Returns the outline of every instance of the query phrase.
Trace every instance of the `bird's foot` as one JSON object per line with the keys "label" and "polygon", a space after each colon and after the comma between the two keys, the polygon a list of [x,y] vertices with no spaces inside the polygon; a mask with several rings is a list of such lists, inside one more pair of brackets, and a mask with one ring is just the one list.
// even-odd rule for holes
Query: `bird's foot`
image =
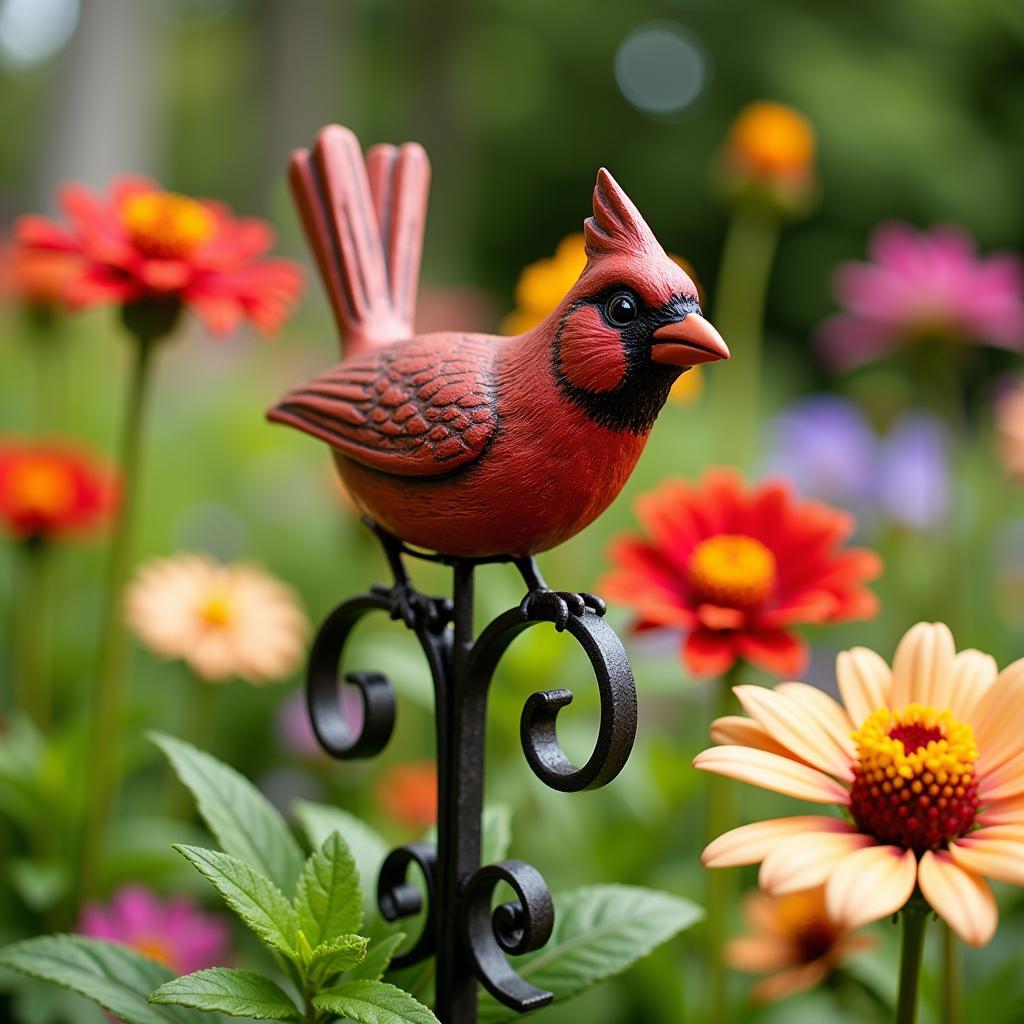
{"label": "bird's foot", "polygon": [[394,620],[400,620],[410,629],[414,630],[422,626],[436,632],[442,630],[451,618],[453,611],[452,601],[445,599],[433,598],[418,592],[409,581],[400,581],[388,588],[380,587],[378,591],[388,598],[390,618]]}
{"label": "bird's foot", "polygon": [[604,616],[606,609],[605,602],[595,594],[555,591],[542,587],[529,590],[520,605],[521,616],[525,619],[535,617],[541,609],[550,615],[557,631],[561,632],[566,628],[570,615],[582,616],[588,609],[599,616]]}

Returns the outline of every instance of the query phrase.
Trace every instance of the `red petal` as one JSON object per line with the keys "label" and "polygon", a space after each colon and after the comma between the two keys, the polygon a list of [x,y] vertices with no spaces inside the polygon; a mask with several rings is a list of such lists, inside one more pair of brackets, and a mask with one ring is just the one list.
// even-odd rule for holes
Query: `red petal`
{"label": "red petal", "polygon": [[81,247],[76,239],[67,234],[60,226],[44,217],[33,215],[26,215],[18,219],[16,226],[16,237],[19,244],[28,247],[34,247],[74,252],[80,251]]}
{"label": "red petal", "polygon": [[802,672],[807,663],[807,648],[804,642],[789,632],[780,629],[743,632],[736,634],[736,644],[739,654],[754,664],[781,676],[795,676]]}
{"label": "red petal", "polygon": [[747,618],[746,613],[738,609],[706,603],[698,606],[696,610],[697,618],[701,625],[711,630],[739,629],[745,625]]}
{"label": "red petal", "polygon": [[734,640],[737,635],[732,632],[697,629],[688,634],[682,652],[685,665],[693,675],[704,677],[720,676],[732,668],[737,659]]}

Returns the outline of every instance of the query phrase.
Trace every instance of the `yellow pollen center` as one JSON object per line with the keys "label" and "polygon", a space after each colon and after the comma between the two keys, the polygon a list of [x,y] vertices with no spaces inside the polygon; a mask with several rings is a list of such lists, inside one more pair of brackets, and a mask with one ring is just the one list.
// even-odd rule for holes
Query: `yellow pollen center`
{"label": "yellow pollen center", "polygon": [[169,192],[149,192],[130,196],[121,207],[121,219],[137,248],[149,256],[169,259],[185,257],[209,239],[215,227],[213,215],[203,204],[187,196]]}
{"label": "yellow pollen center", "polygon": [[223,594],[214,594],[207,599],[200,608],[199,614],[204,624],[212,628],[223,628],[229,625],[232,620],[232,608],[227,596]]}
{"label": "yellow pollen center", "polygon": [[899,710],[881,709],[870,715],[853,735],[858,753],[850,809],[857,823],[880,840],[920,851],[944,847],[950,840],[966,833],[973,825],[979,803],[974,768],[978,753],[972,727],[954,718],[950,712],[913,703]]}
{"label": "yellow pollen center", "polygon": [[62,513],[73,504],[75,493],[74,485],[66,472],[53,463],[41,461],[25,461],[13,470],[9,483],[10,494],[13,504],[25,513],[50,516]]}
{"label": "yellow pollen center", "polygon": [[695,595],[701,600],[721,606],[748,609],[761,605],[771,597],[776,583],[776,562],[774,554],[760,541],[745,535],[721,534],[700,542],[691,554],[688,567],[688,582]]}
{"label": "yellow pollen center", "polygon": [[172,951],[168,944],[162,937],[154,935],[147,935],[134,940],[130,945],[145,956],[173,970],[174,966]]}

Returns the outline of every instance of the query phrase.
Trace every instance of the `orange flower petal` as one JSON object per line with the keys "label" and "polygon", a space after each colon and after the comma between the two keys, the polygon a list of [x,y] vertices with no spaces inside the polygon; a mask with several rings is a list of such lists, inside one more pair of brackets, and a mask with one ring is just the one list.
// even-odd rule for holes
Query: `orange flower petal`
{"label": "orange flower petal", "polygon": [[848,805],[849,793],[840,783],[820,771],[776,754],[739,746],[717,746],[704,751],[694,759],[694,766],[700,770],[709,771],[810,802]]}
{"label": "orange flower petal", "polygon": [[753,973],[776,971],[791,964],[793,957],[792,951],[784,941],[765,937],[743,936],[729,942],[726,948],[726,957],[731,966],[738,970]]}
{"label": "orange flower petal", "polygon": [[796,836],[774,845],[761,864],[758,881],[761,889],[774,895],[779,895],[824,885],[838,865],[853,852],[878,845],[873,837],[854,831],[844,833],[825,833]]}
{"label": "orange flower petal", "polygon": [[795,836],[806,837],[822,834],[848,834],[855,831],[855,826],[840,818],[821,815],[804,815],[757,822],[741,826],[723,834],[706,847],[702,855],[702,862],[706,867],[717,868],[755,864],[761,862],[777,844]]}
{"label": "orange flower petal", "polygon": [[976,820],[978,824],[986,826],[994,826],[1010,824],[1024,823],[1024,794],[1003,800],[998,800],[984,806],[978,814]]}
{"label": "orange flower petal", "polygon": [[746,746],[771,752],[786,757],[795,757],[794,753],[774,740],[763,727],[751,719],[744,716],[725,716],[713,721],[710,728],[711,739],[717,744]]}
{"label": "orange flower petal", "polygon": [[1024,826],[1011,826],[1007,825],[980,829],[950,844],[949,851],[956,863],[969,871],[997,880],[1024,887]]}
{"label": "orange flower petal", "polygon": [[839,747],[821,725],[814,714],[807,710],[806,706],[786,695],[758,686],[737,686],[734,690],[744,710],[776,740],[810,765],[845,781],[852,781],[853,775],[848,754]]}
{"label": "orange flower petal", "polygon": [[955,653],[955,642],[949,629],[945,624],[921,622],[914,626],[904,635],[897,648],[893,662],[890,706],[896,710],[913,703],[935,706],[934,691],[947,692]]}
{"label": "orange flower petal", "polygon": [[974,729],[979,751],[978,766],[979,774],[985,774],[1014,756],[1024,748],[1024,659],[1020,659],[1002,671],[978,702],[969,719]]}
{"label": "orange flower petal", "polygon": [[823,981],[829,972],[829,965],[823,958],[811,963],[781,971],[773,976],[765,979],[753,987],[751,994],[753,1000],[762,1004],[776,1001],[815,987]]}
{"label": "orange flower petal", "polygon": [[840,693],[854,727],[859,727],[868,716],[888,704],[892,683],[892,671],[883,658],[872,650],[861,647],[839,653],[837,658],[836,669]]}
{"label": "orange flower petal", "polygon": [[776,692],[796,701],[810,713],[833,739],[848,758],[852,760],[857,752],[852,737],[854,727],[845,708],[830,696],[815,686],[799,682],[785,682],[775,685]]}
{"label": "orange flower petal", "polygon": [[998,669],[994,658],[977,650],[967,649],[958,653],[954,660],[947,693],[936,695],[937,701],[934,706],[949,709],[955,719],[968,720],[979,702],[997,677]]}
{"label": "orange flower petal", "polygon": [[947,851],[925,851],[918,866],[918,883],[922,893],[929,904],[966,943],[976,947],[985,945],[993,936],[998,922],[998,909],[989,885],[977,875],[958,866]]}
{"label": "orange flower petal", "polygon": [[838,923],[854,928],[888,916],[901,909],[913,893],[917,876],[917,862],[913,851],[891,846],[873,846],[852,852],[838,864],[826,883],[826,901],[830,917]]}
{"label": "orange flower petal", "polygon": [[982,801],[986,803],[1015,796],[1024,792],[1024,749],[1004,763],[982,775],[979,781],[978,792]]}

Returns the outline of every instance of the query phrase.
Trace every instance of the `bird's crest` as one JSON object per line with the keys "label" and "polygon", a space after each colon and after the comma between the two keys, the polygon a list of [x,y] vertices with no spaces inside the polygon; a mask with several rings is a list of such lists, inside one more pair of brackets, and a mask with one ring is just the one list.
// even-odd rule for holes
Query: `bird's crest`
{"label": "bird's crest", "polygon": [[587,256],[592,257],[624,252],[660,252],[661,248],[647,224],[633,203],[605,168],[600,168],[593,195],[593,216],[585,220],[584,229]]}

